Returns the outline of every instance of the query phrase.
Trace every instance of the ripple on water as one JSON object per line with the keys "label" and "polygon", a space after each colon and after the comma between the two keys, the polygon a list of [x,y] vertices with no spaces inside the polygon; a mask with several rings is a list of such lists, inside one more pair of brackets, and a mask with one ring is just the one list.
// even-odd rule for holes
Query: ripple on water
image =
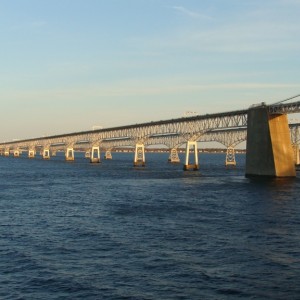
{"label": "ripple on water", "polygon": [[200,154],[200,172],[182,172],[182,165],[168,165],[166,155],[148,154],[146,167],[142,169],[133,169],[131,155],[116,153],[112,161],[104,161],[95,167],[81,158],[70,164],[65,163],[63,157],[58,156],[50,161],[6,158],[0,157],[1,173],[0,194],[0,299],[297,299],[300,294],[299,284],[300,268],[299,234],[300,224],[299,179],[289,180],[261,180],[244,178],[244,156],[238,157],[239,165],[234,169],[224,169],[224,156]]}

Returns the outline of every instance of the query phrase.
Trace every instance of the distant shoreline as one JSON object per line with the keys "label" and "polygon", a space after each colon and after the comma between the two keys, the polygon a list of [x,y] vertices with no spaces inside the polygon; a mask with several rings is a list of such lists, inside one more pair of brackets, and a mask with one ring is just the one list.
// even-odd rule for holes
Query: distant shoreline
{"label": "distant shoreline", "polygon": [[[198,153],[213,153],[211,154],[218,153],[226,153],[228,149],[224,148],[204,148],[202,149],[198,149]],[[170,149],[162,148],[145,148],[145,152],[156,153],[169,153],[170,151]],[[133,148],[121,148],[117,149],[111,151],[113,152],[134,152],[135,149]],[[246,153],[246,149],[235,149],[235,153],[238,154],[244,154]],[[178,153],[185,153],[185,149],[183,148],[178,148]]]}

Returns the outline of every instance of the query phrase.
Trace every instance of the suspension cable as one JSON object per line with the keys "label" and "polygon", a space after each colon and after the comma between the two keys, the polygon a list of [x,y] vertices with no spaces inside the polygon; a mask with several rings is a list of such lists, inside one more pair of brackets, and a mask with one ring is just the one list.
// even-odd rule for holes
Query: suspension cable
{"label": "suspension cable", "polygon": [[282,103],[286,101],[291,100],[300,96],[300,94],[297,95],[286,99],[285,99],[272,104],[270,105],[276,105]]}

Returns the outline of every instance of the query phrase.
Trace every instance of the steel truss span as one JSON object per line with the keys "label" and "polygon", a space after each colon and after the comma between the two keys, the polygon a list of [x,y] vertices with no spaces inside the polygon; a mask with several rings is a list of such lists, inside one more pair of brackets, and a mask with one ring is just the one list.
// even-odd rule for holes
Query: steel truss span
{"label": "steel truss span", "polygon": [[[97,130],[71,133],[10,142],[0,143],[0,151],[23,150],[27,151],[41,149],[57,149],[61,148],[66,149],[81,149],[95,147],[101,147],[104,149],[111,149],[126,146],[134,147],[138,144],[149,145],[166,145],[170,150],[188,142],[209,141],[217,141],[228,147],[233,147],[245,140],[246,136],[245,132],[247,127],[247,117],[248,109],[214,114],[210,114],[166,120]],[[292,113],[300,112],[300,101],[287,104],[277,104],[268,106],[269,113],[273,114]]]}

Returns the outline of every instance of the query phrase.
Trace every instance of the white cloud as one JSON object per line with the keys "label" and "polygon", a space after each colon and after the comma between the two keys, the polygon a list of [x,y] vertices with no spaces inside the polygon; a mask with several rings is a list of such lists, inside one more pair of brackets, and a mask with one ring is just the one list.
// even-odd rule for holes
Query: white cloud
{"label": "white cloud", "polygon": [[176,12],[191,18],[198,19],[212,20],[214,22],[206,22],[189,24],[174,28],[173,32],[163,36],[157,35],[156,37],[148,38],[143,37],[132,39],[133,46],[136,50],[144,46],[147,51],[155,53],[168,53],[169,49],[173,54],[177,50],[186,50],[190,52],[196,52],[207,51],[219,53],[267,53],[272,54],[284,51],[296,51],[300,50],[300,20],[293,5],[283,5],[283,1],[290,3],[300,3],[300,0],[278,0],[273,4],[263,2],[256,5],[249,5],[241,11],[235,10],[227,14],[211,9],[217,17],[214,19],[206,14],[202,14],[198,11],[190,10],[182,6],[173,6],[172,9]]}
{"label": "white cloud", "polygon": [[173,6],[173,9],[178,12],[186,16],[193,18],[197,18],[211,20],[213,19],[209,16],[204,14],[200,14],[199,12],[192,11],[188,9],[181,6]]}
{"label": "white cloud", "polygon": [[[209,53],[239,53],[246,54],[251,53],[269,55],[269,56],[284,55],[288,52],[295,52],[295,56],[300,49],[300,19],[295,14],[291,15],[291,8],[287,8],[283,11],[277,6],[272,7],[265,6],[261,7],[257,7],[242,14],[229,16],[224,19],[224,16],[207,24],[192,24],[173,28],[173,31],[163,35],[159,35],[148,37],[143,36],[131,38],[128,42],[135,51],[154,53],[158,56],[173,54],[178,51],[179,56],[184,50],[188,53],[197,53],[198,56],[202,52]],[[194,18],[209,18],[198,13],[187,9],[181,6],[174,6],[173,9],[181,13]]]}

